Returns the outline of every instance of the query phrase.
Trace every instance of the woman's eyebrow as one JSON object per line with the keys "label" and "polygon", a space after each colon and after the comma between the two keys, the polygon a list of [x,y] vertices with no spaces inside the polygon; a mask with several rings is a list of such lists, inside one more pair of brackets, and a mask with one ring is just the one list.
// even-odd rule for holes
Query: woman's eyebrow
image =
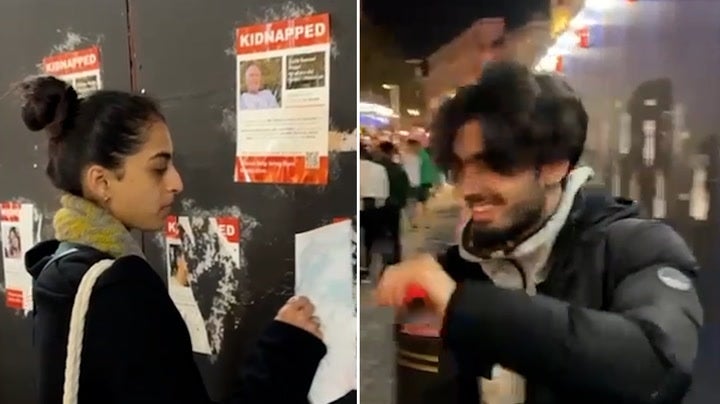
{"label": "woman's eyebrow", "polygon": [[151,160],[161,158],[161,159],[170,160],[172,159],[172,153],[168,152],[158,152],[149,159]]}

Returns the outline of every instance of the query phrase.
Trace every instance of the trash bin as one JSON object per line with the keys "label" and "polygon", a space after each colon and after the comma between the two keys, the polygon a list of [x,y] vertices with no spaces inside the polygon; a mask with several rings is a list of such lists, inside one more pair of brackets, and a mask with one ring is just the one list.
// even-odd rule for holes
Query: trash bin
{"label": "trash bin", "polygon": [[425,307],[422,298],[417,296],[420,292],[416,291],[415,296],[411,293],[406,299],[408,310],[399,315],[396,321],[394,334],[396,345],[396,369],[395,404],[413,404],[446,403],[455,402],[455,377],[444,365],[442,342],[439,336],[442,321]]}

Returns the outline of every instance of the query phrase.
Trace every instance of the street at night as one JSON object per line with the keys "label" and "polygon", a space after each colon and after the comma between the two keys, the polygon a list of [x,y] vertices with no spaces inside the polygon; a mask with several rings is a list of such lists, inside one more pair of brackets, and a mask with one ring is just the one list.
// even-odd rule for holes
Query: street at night
{"label": "street at night", "polygon": [[[461,403],[507,404],[528,403],[559,404],[624,402],[710,404],[720,395],[711,377],[720,373],[720,295],[712,286],[720,284],[718,182],[720,146],[716,108],[720,83],[709,79],[707,67],[718,65],[720,47],[707,39],[716,37],[720,3],[711,1],[584,0],[441,2],[386,2],[366,0],[361,3],[360,106],[361,147],[360,188],[368,232],[380,235],[362,266],[366,277],[361,289],[361,402],[370,404]],[[424,307],[409,317],[409,289],[402,307],[388,296],[403,276],[425,284]],[[581,252],[583,235],[567,236],[570,227],[608,237],[597,269],[607,277],[584,284],[596,246]],[[539,185],[529,180],[523,188],[527,198],[514,207],[509,184],[532,166]],[[388,211],[399,207],[400,229],[378,234],[374,221]],[[524,166],[522,160],[544,146],[514,129],[521,127],[556,147]],[[390,195],[378,209],[380,179],[377,167],[386,168]],[[567,224],[588,212],[600,208],[591,228]],[[656,316],[652,304],[682,308],[686,315]],[[407,202],[396,203],[404,172],[410,185]],[[437,163],[438,180],[425,181],[425,164]],[[618,307],[642,300],[641,289],[656,296],[642,307]],[[546,171],[562,162],[567,171],[559,181]],[[652,226],[640,236],[630,234],[629,222]],[[442,268],[431,283],[419,274]],[[392,246],[396,235],[403,249],[399,258]],[[531,198],[543,198],[545,204],[532,209]],[[626,263],[635,259],[644,264],[625,270]],[[674,340],[672,354],[660,339]],[[378,268],[393,264],[393,268],[380,277]],[[649,374],[671,372],[662,381]],[[428,252],[438,260],[413,257]],[[560,109],[573,124],[558,119]],[[645,327],[659,327],[662,338]],[[569,351],[578,356],[556,359]]]}

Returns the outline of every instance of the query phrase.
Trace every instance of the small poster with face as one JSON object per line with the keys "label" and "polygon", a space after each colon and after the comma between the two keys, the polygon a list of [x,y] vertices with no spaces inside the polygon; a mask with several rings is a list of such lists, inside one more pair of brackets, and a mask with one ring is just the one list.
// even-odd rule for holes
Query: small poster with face
{"label": "small poster with face", "polygon": [[102,81],[100,71],[101,67],[100,58],[100,49],[97,45],[91,47],[52,55],[44,58],[42,64],[45,74],[54,76],[66,82],[74,87],[80,98],[85,97],[102,88]]}
{"label": "small poster with face", "polygon": [[237,145],[234,180],[243,183],[273,183],[325,185],[328,180],[330,29],[329,13],[236,28],[237,105]]}
{"label": "small poster with face", "polygon": [[2,202],[0,206],[0,246],[2,246],[2,252],[4,275],[4,280],[6,291],[6,306],[12,308],[29,312],[33,310],[32,289],[32,277],[26,270],[24,262],[24,256],[34,243],[34,208],[32,204],[13,202]]}
{"label": "small poster with face", "polygon": [[[171,216],[167,218],[166,229],[167,253],[166,257],[169,294],[182,316],[189,330],[194,351],[198,353],[217,355],[221,348],[224,318],[218,317],[223,311],[224,302],[215,302],[216,296],[207,296],[200,293],[211,285],[205,285],[201,288],[198,284],[204,279],[211,278],[217,281],[216,276],[232,276],[240,266],[239,259],[240,224],[238,217],[223,217],[211,218],[203,217]],[[221,284],[216,284],[213,290],[221,288]],[[216,298],[224,299],[223,295]]]}

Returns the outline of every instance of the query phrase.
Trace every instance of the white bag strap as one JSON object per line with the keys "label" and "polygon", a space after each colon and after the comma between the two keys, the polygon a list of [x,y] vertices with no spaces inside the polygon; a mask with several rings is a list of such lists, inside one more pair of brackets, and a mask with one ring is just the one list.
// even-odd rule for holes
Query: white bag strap
{"label": "white bag strap", "polygon": [[80,283],[77,293],[75,297],[71,315],[68,338],[66,363],[65,370],[63,404],[77,404],[79,387],[80,366],[81,360],[82,345],[84,333],[85,319],[89,306],[90,299],[93,288],[97,280],[106,270],[112,266],[115,260],[105,259],[94,264],[83,277]]}

